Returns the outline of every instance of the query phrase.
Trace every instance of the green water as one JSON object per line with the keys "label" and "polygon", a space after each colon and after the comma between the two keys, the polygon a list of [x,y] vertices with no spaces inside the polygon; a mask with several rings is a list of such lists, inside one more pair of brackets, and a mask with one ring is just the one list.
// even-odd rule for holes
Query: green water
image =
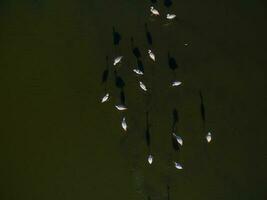
{"label": "green water", "polygon": [[[218,199],[236,199],[261,200],[266,199],[266,151],[264,146],[266,139],[265,133],[266,109],[266,24],[266,4],[259,0],[241,1],[187,0],[175,1],[168,10],[160,0],[155,6],[164,14],[168,11],[176,13],[179,20],[167,25],[164,20],[151,17],[149,11],[150,1],[132,0],[81,0],[77,1],[35,0],[18,1],[12,0],[0,0],[0,111],[1,115],[0,138],[0,200],[35,200],[124,199],[131,200],[148,199],[168,199],[167,186],[169,184],[169,199],[197,200]],[[119,103],[119,91],[115,85],[111,58],[117,55],[124,55],[124,60],[118,72],[125,82],[124,92],[129,109],[126,113],[130,132],[126,135],[122,132],[120,125],[122,114],[115,110],[114,104]],[[144,95],[138,85],[137,79],[130,70],[137,64],[131,50],[130,36],[134,37],[134,44],[140,49],[145,70],[144,80],[151,92],[150,96]],[[175,107],[178,111],[180,119],[177,130],[184,140],[184,145],[180,152],[175,152],[172,147],[170,136],[172,120],[172,111]],[[183,82],[182,87],[174,89],[167,86],[174,77],[168,66],[167,55],[169,51],[179,65],[175,77]],[[154,164],[148,167],[147,160],[148,150],[145,139],[146,112],[149,108],[151,131],[151,151],[154,156]],[[101,83],[101,76],[106,67],[106,56],[109,56],[109,78],[106,86],[111,95],[110,101],[104,105],[99,103],[101,96],[104,95],[105,85]],[[145,37],[145,22],[153,38],[153,50],[158,61],[154,64],[147,57],[146,52],[149,47]],[[207,118],[205,128],[201,119],[199,89],[203,94]],[[114,47],[112,39],[112,29],[113,25],[122,37],[119,47]],[[207,145],[204,137],[209,129],[213,134],[212,144]],[[179,161],[184,167],[183,171],[176,170],[172,164],[173,160]],[[183,43],[189,44],[186,48]]]}

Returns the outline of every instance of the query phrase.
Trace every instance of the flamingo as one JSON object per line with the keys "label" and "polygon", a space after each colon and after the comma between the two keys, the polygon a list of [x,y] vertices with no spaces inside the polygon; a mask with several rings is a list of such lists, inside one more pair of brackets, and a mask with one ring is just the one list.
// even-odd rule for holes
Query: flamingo
{"label": "flamingo", "polygon": [[115,66],[116,65],[121,62],[121,61],[123,57],[124,56],[119,56],[115,58],[114,61],[113,65]]}
{"label": "flamingo", "polygon": [[150,10],[153,16],[154,15],[159,16],[160,15],[158,10],[157,10],[152,6],[151,5]]}
{"label": "flamingo", "polygon": [[152,50],[149,49],[148,52],[150,58],[155,62],[155,55],[152,51]]}
{"label": "flamingo", "polygon": [[171,20],[177,17],[176,16],[175,14],[167,14],[166,17],[167,19]]}
{"label": "flamingo", "polygon": [[211,135],[211,133],[209,131],[207,135],[206,134],[206,139],[208,143],[210,143],[212,138]]}
{"label": "flamingo", "polygon": [[123,129],[125,130],[123,131],[127,131],[127,127],[126,118],[124,116],[121,123]]}
{"label": "flamingo", "polygon": [[109,97],[109,93],[105,93],[107,94],[102,98],[101,103],[103,103],[107,101],[108,101]]}

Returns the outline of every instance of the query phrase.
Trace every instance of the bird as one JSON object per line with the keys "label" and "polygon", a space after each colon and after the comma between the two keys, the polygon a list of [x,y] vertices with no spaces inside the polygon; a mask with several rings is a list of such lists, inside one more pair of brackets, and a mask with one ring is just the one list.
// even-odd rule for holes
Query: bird
{"label": "bird", "polygon": [[107,94],[102,98],[101,103],[103,103],[107,101],[108,101],[109,97],[109,93],[105,93]]}
{"label": "bird", "polygon": [[178,86],[182,84],[182,82],[178,81],[173,81],[171,85],[174,87]]}
{"label": "bird", "polygon": [[128,108],[124,105],[115,105],[116,108],[121,111],[126,110]]}
{"label": "bird", "polygon": [[121,123],[123,129],[125,130],[123,131],[127,131],[127,127],[126,118],[124,116]]}
{"label": "bird", "polygon": [[176,16],[175,14],[167,14],[166,17],[167,19],[171,20],[177,17]]}
{"label": "bird", "polygon": [[153,160],[153,156],[150,154],[148,157],[148,163],[151,164],[152,164]]}
{"label": "bird", "polygon": [[141,89],[145,91],[147,91],[147,89],[143,82],[140,81],[139,84]]}
{"label": "bird", "polygon": [[124,56],[119,56],[115,58],[114,61],[113,65],[115,66],[116,65],[121,62],[121,61],[123,57]]}
{"label": "bird", "polygon": [[182,146],[183,145],[183,141],[181,137],[176,135],[175,133],[171,134],[176,138],[177,142]]}
{"label": "bird", "polygon": [[160,15],[158,10],[157,10],[152,6],[151,5],[150,10],[153,16],[154,15],[159,16]]}
{"label": "bird", "polygon": [[133,73],[134,72],[139,75],[143,75],[144,74],[141,70],[137,69],[133,69]]}
{"label": "bird", "polygon": [[207,135],[206,134],[206,139],[208,143],[210,143],[212,138],[211,135],[211,133],[209,131]]}
{"label": "bird", "polygon": [[155,55],[152,51],[152,50],[149,49],[148,52],[150,58],[154,61],[155,61]]}
{"label": "bird", "polygon": [[181,166],[182,165],[176,162],[174,162],[176,168],[179,169],[183,169],[183,167]]}

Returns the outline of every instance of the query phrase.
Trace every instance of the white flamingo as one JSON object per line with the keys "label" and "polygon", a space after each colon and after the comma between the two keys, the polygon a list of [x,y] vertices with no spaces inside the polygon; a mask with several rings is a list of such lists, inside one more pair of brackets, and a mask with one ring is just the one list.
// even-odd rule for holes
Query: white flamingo
{"label": "white flamingo", "polygon": [[127,125],[125,117],[123,117],[121,124],[121,125],[125,132],[126,130],[127,132]]}
{"label": "white flamingo", "polygon": [[103,97],[102,98],[101,103],[103,103],[107,101],[108,101],[109,97],[109,93],[105,93],[107,94]]}
{"label": "white flamingo", "polygon": [[155,61],[155,55],[152,51],[152,50],[149,49],[148,52],[150,58],[154,61]]}
{"label": "white flamingo", "polygon": [[151,164],[152,164],[153,160],[153,156],[150,154],[148,157],[148,163]]}
{"label": "white flamingo", "polygon": [[176,16],[175,14],[167,14],[166,17],[167,19],[171,20],[177,17]]}
{"label": "white flamingo", "polygon": [[178,86],[182,84],[182,82],[178,81],[173,81],[172,84],[173,88],[174,87]]}
{"label": "white flamingo", "polygon": [[176,139],[178,143],[182,146],[183,145],[183,141],[181,137],[176,135],[174,132],[173,135]]}
{"label": "white flamingo", "polygon": [[115,105],[116,108],[121,111],[126,110],[128,108],[124,105]]}
{"label": "white flamingo", "polygon": [[179,169],[183,169],[183,167],[181,166],[182,165],[176,162],[174,162],[176,168]]}
{"label": "white flamingo", "polygon": [[143,75],[144,74],[141,70],[137,69],[133,69],[134,72],[139,75]]}
{"label": "white flamingo", "polygon": [[140,81],[139,84],[141,89],[145,91],[147,91],[147,89],[143,82]]}
{"label": "white flamingo", "polygon": [[159,16],[160,15],[158,10],[157,10],[152,6],[151,5],[150,10],[153,16],[154,15]]}
{"label": "white flamingo", "polygon": [[121,61],[123,57],[124,56],[119,56],[115,58],[114,61],[113,65],[115,66],[116,65],[121,62]]}
{"label": "white flamingo", "polygon": [[212,138],[211,133],[209,131],[207,135],[206,134],[206,139],[208,143],[210,143]]}

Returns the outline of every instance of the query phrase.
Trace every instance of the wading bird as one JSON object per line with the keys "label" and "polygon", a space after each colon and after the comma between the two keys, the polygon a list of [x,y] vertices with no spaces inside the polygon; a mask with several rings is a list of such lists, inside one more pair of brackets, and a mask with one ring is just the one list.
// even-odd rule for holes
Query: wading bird
{"label": "wading bird", "polygon": [[177,142],[182,146],[183,145],[183,141],[181,137],[176,135],[174,132],[173,134],[172,134],[175,139],[176,137]]}
{"label": "wading bird", "polygon": [[176,168],[179,169],[183,169],[183,167],[181,166],[182,165],[176,162],[174,162]]}
{"label": "wading bird", "polygon": [[145,91],[147,91],[147,89],[143,82],[140,81],[139,84],[141,89]]}
{"label": "wading bird", "polygon": [[133,73],[134,72],[139,75],[143,75],[144,74],[141,70],[137,69],[133,69]]}
{"label": "wading bird", "polygon": [[107,101],[108,101],[109,97],[109,93],[108,93],[102,98],[101,103],[103,103]]}
{"label": "wading bird", "polygon": [[153,156],[151,154],[148,156],[148,160],[149,164],[152,164],[153,160]]}
{"label": "wading bird", "polygon": [[172,84],[173,88],[174,87],[178,86],[182,84],[182,82],[178,81],[173,81]]}
{"label": "wading bird", "polygon": [[208,143],[210,143],[212,138],[211,135],[211,133],[209,131],[207,135],[206,134],[206,139]]}
{"label": "wading bird", "polygon": [[157,10],[152,6],[151,5],[150,10],[153,16],[154,15],[159,16],[160,15],[158,10]]}
{"label": "wading bird", "polygon": [[168,14],[167,13],[166,18],[170,20],[176,18],[176,15],[174,14]]}
{"label": "wading bird", "polygon": [[115,58],[114,61],[113,65],[115,66],[116,65],[121,62],[121,61],[123,57],[124,56],[119,56]]}
{"label": "wading bird", "polygon": [[115,105],[115,106],[118,110],[122,111],[127,109],[127,107],[123,105]]}
{"label": "wading bird", "polygon": [[152,50],[149,49],[148,52],[150,58],[154,61],[155,61],[155,55],[152,51]]}
{"label": "wading bird", "polygon": [[121,124],[122,127],[124,131],[127,131],[127,125],[125,117],[123,117]]}

